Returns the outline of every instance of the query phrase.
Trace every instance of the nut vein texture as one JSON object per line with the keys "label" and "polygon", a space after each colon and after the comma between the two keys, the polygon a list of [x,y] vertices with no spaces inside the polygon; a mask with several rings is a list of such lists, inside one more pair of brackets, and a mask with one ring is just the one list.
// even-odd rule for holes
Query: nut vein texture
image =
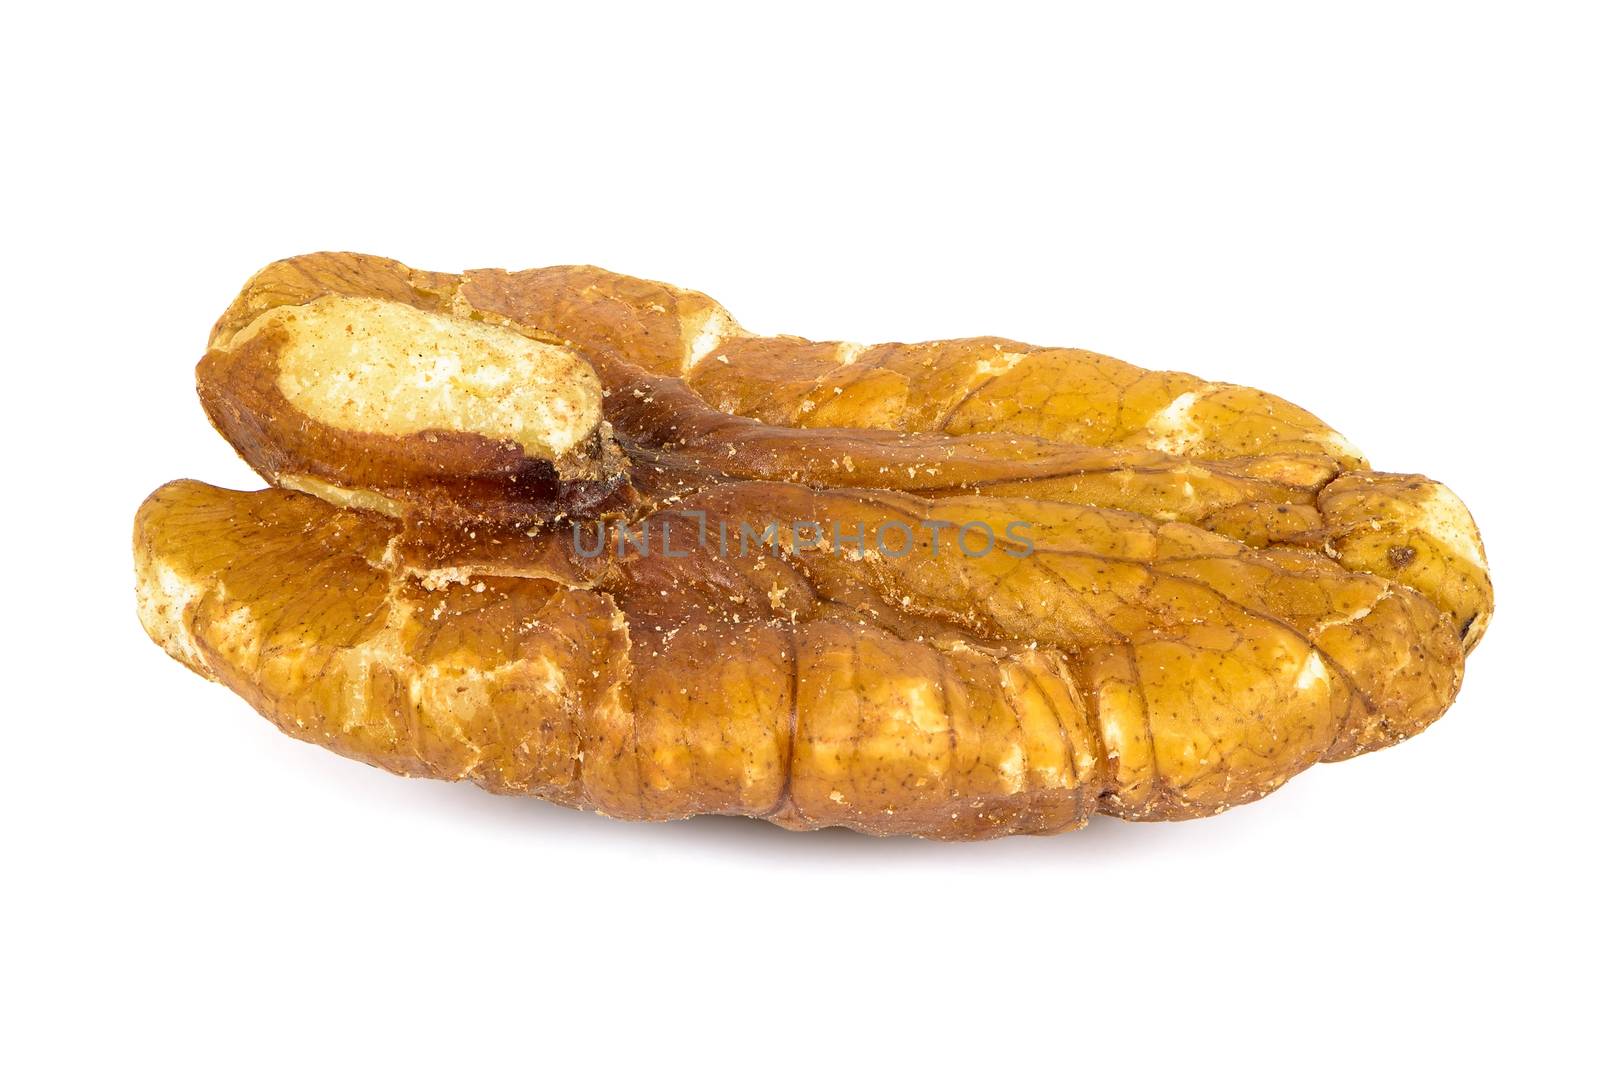
{"label": "nut vein texture", "polygon": [[[1351,757],[1416,734],[1449,707],[1493,609],[1487,566],[1472,517],[1448,489],[1421,476],[1375,473],[1348,441],[1304,410],[1259,391],[998,338],[871,346],[751,335],[707,296],[590,267],[435,274],[359,254],[314,254],[273,264],[254,277],[218,322],[196,378],[212,422],[273,488],[246,494],[180,480],[156,490],[140,509],[133,532],[139,613],[147,632],[177,660],[236,691],[285,733],[401,774],[461,780],[634,820],[737,813],[788,826],[963,839],[1075,829],[1097,811],[1131,819],[1194,818],[1262,797],[1314,762]],[[892,544],[821,536],[893,528]],[[961,532],[988,531],[984,553],[962,549]],[[614,532],[641,532],[648,556]]]}

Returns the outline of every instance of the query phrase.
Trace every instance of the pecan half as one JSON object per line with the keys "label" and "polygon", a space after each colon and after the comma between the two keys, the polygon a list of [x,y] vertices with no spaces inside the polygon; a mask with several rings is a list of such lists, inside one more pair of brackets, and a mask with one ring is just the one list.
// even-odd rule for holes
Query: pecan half
{"label": "pecan half", "polygon": [[274,264],[253,278],[217,325],[197,380],[212,422],[276,489],[243,494],[179,481],[148,498],[134,525],[140,611],[147,631],[177,659],[236,690],[285,732],[403,774],[458,779],[638,820],[741,813],[799,829],[840,825],[871,833],[968,838],[1072,829],[1098,811],[1141,820],[1200,816],[1264,795],[1313,762],[1351,756],[1411,736],[1445,711],[1493,608],[1481,541],[1460,500],[1426,478],[1372,473],[1350,443],[1305,411],[1260,391],[1139,369],[1097,354],[990,339],[872,347],[752,336],[705,295],[585,267],[440,275],[354,254],[316,254]]}

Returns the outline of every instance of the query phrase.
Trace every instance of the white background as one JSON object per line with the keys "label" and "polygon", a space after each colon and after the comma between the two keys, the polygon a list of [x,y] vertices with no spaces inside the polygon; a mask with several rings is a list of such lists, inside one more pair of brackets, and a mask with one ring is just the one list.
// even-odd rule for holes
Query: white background
{"label": "white background", "polygon": [[[3,1029],[8,1064],[350,1064],[1075,1064],[1243,1064],[1488,1056],[1593,1058],[1595,797],[1597,212],[1596,22],[1584,5],[864,5],[388,7],[357,14],[326,4],[12,9],[4,39],[5,547]],[[1200,823],[1137,826],[1104,819],[1070,836],[958,846],[786,832],[733,818],[639,827],[451,785],[397,779],[280,736],[236,698],[175,665],[142,636],[133,611],[128,526],[142,496],[174,476],[258,486],[201,415],[190,378],[210,324],[253,270],[278,257],[320,249],[369,250],[434,270],[588,262],[709,291],[751,329],[873,342],[997,333],[1263,387],[1310,406],[1389,470],[1426,472],[1457,489],[1482,524],[1500,605],[1454,710],[1423,736],[1392,750],[1309,772],[1267,800]]]}

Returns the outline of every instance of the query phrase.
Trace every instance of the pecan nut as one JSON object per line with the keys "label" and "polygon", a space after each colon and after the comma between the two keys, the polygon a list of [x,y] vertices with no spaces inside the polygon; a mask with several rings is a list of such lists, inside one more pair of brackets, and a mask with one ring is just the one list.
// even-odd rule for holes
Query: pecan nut
{"label": "pecan nut", "polygon": [[963,839],[1073,829],[1097,811],[1139,820],[1196,817],[1263,796],[1309,765],[1383,747],[1423,729],[1449,706],[1493,605],[1478,531],[1458,498],[1422,476],[1374,474],[1351,444],[1308,412],[1259,391],[1139,368],[1082,350],[1040,348],[996,338],[874,347],[750,335],[707,296],[585,267],[433,274],[367,255],[318,254],[276,263],[253,278],[216,326],[196,379],[211,421],[274,488],[246,494],[182,481],[158,489],[139,510],[134,537],[141,619],[150,635],[182,663],[233,688],[285,732],[399,773],[461,780],[637,820],[738,813],[789,826]]}

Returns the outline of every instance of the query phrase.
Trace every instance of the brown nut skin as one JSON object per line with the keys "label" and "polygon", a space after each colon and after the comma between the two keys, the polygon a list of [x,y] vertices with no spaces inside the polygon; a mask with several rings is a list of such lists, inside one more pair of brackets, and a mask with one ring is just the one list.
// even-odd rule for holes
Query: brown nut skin
{"label": "brown nut skin", "polygon": [[[1415,586],[1452,611],[1470,648],[1481,638],[1494,607],[1480,538],[1465,508],[1443,487],[1420,493],[1448,506],[1395,502],[1401,484],[1361,479],[1366,462],[1348,440],[1301,408],[1261,391],[1144,369],[1084,350],[1043,348],[994,338],[872,346],[752,336],[705,294],[587,267],[471,271],[458,275],[413,270],[391,259],[352,253],[315,253],[271,264],[252,279],[212,330],[213,353],[265,313],[332,295],[368,297],[512,329],[534,339],[569,344],[593,366],[608,394],[604,412],[636,459],[647,458],[664,471],[634,478],[663,490],[723,478],[757,478],[905,490],[924,495],[995,493],[1122,509],[1195,524],[1257,546],[1280,544],[1356,554],[1354,567]],[[548,480],[516,466],[480,480],[451,476],[430,484],[369,440],[314,441],[269,457],[248,429],[237,429],[226,399],[238,386],[216,382],[207,356],[198,375],[203,399],[219,428],[269,481],[282,483],[273,462],[354,489],[381,487],[391,511],[444,510],[460,523],[477,516],[513,523],[596,508],[629,508],[615,453],[603,449],[600,481]],[[1366,524],[1393,529],[1398,508],[1419,523],[1419,541],[1391,556],[1349,535]],[[1438,563],[1427,568],[1404,563],[1408,547]],[[459,465],[467,469],[494,444],[484,441]],[[917,399],[910,406],[884,403],[886,382],[892,395]],[[419,443],[396,443],[401,459]],[[1339,494],[1323,493],[1346,472]]]}
{"label": "brown nut skin", "polygon": [[1482,639],[1493,609],[1493,594],[1481,539],[1467,508],[1450,489],[1423,476],[1352,471],[1330,482],[1318,495],[1317,503],[1328,527],[1331,553],[1347,567],[1389,576],[1418,590],[1452,617],[1468,652]]}
{"label": "brown nut skin", "polygon": [[1199,459],[1298,454],[1333,457],[1343,468],[1366,466],[1350,443],[1305,410],[1263,391],[1203,380],[1184,373],[1149,371],[1087,350],[1038,347],[997,337],[869,346],[788,336],[758,337],[740,328],[726,309],[702,294],[589,267],[553,267],[514,272],[479,270],[464,273],[457,298],[476,311],[562,338],[589,352],[613,352],[644,372],[680,378],[717,410],[782,426],[864,428],[961,436],[992,431],[1095,447],[1154,449]]}
{"label": "brown nut skin", "polygon": [[[711,464],[707,452],[730,443],[740,477],[785,478],[799,458],[826,453],[824,484],[893,487],[926,494],[950,491],[905,473],[916,461],[868,454],[860,481],[846,483],[837,470],[845,455],[861,459],[857,440],[878,431],[916,456],[952,453],[974,464],[960,472],[954,492],[994,492],[1118,508],[1197,524],[1255,545],[1319,546],[1332,555],[1354,552],[1353,567],[1415,586],[1452,612],[1470,649],[1482,637],[1494,608],[1482,543],[1468,511],[1447,488],[1418,476],[1365,478],[1366,460],[1345,437],[1300,407],[1265,392],[1171,372],[1148,371],[1087,350],[1046,348],[995,338],[873,346],[749,335],[721,306],[702,294],[585,266],[512,271],[470,271],[462,276],[456,298],[478,314],[585,347],[613,393],[612,419],[646,440],[670,435],[673,423],[692,427],[674,447]],[[1417,537],[1393,557],[1350,535],[1364,525],[1398,532],[1407,521],[1419,524]],[[665,378],[682,381],[669,397],[670,422],[630,402],[634,390],[666,392]],[[1039,456],[1051,444],[1082,447],[1076,455]],[[1425,568],[1404,564],[1406,547],[1436,563]],[[811,434],[785,440],[777,428],[806,428]],[[1402,490],[1399,479],[1434,488]],[[713,413],[688,415],[697,401]],[[1337,493],[1325,492],[1345,472]]]}
{"label": "brown nut skin", "polygon": [[[1200,816],[1262,796],[1311,763],[1393,741],[1425,726],[1449,704],[1461,679],[1461,648],[1447,620],[1415,593],[1304,551],[1255,550],[1189,526],[1075,506],[978,497],[934,502],[891,492],[822,491],[776,483],[729,483],[681,502],[718,524],[806,518],[847,528],[896,516],[919,530],[917,551],[901,557],[800,546],[788,538],[740,557],[697,544],[697,521],[676,510],[656,518],[682,556],[608,556],[597,571],[548,569],[545,578],[446,572],[398,575],[390,563],[398,522],[287,491],[233,492],[181,481],[158,490],[139,511],[134,536],[142,621],[153,636],[188,666],[239,691],[284,731],[399,773],[458,779],[638,820],[714,813],[759,816],[796,829],[840,825],[871,833],[963,838],[1070,829],[1096,810],[1144,820]],[[998,531],[1019,518],[1031,524],[1033,555],[931,553],[922,519],[961,524],[981,517]],[[523,541],[532,556],[560,556],[572,544],[566,530]]]}
{"label": "brown nut skin", "polygon": [[[184,482],[161,488],[142,507],[134,528],[141,620],[173,657],[235,689],[284,731],[400,773],[462,780],[637,820],[740,813],[788,826],[963,839],[1072,829],[1097,811],[1134,819],[1193,818],[1261,797],[1316,760],[1337,760],[1414,735],[1448,707],[1493,604],[1476,528],[1452,494],[1424,478],[1370,473],[1349,443],[1304,411],[1262,392],[1138,369],[1082,350],[1042,349],[997,339],[868,347],[751,336],[704,295],[586,267],[440,275],[357,254],[316,254],[274,264],[256,276],[218,324],[198,379],[214,422],[270,481],[314,492],[235,493]],[[278,361],[305,358],[273,326],[332,300],[352,299],[472,324],[492,346],[561,343],[597,376],[618,455],[595,471],[580,457],[530,498],[494,464],[508,439],[489,421],[478,443],[338,426],[340,410],[298,426]],[[788,534],[769,553],[711,552],[698,525],[879,524],[892,517],[915,533],[909,554],[825,550]],[[618,517],[667,533],[683,556],[578,553],[571,524]],[[928,525],[968,523],[1030,535],[982,556],[933,552]]]}

